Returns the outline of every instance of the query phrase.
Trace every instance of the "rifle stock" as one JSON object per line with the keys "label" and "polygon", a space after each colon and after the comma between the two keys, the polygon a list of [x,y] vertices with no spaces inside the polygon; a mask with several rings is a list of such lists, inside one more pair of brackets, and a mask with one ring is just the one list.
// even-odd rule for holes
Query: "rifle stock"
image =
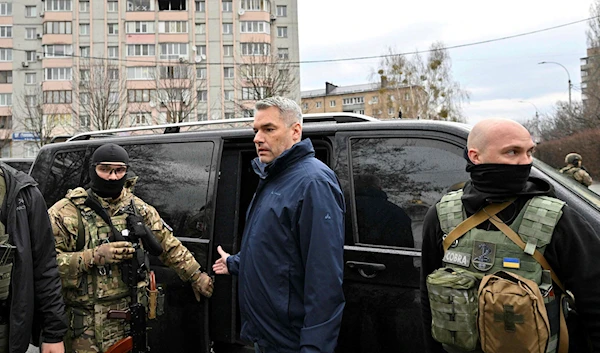
{"label": "rifle stock", "polygon": [[120,340],[110,347],[109,348],[105,353],[128,353],[132,351],[133,347],[133,340],[131,336],[129,336]]}

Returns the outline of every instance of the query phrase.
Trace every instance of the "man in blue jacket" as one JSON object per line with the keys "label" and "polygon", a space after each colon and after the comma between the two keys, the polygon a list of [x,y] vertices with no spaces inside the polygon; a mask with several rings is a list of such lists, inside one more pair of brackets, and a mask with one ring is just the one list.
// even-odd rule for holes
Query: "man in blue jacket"
{"label": "man in blue jacket", "polygon": [[301,140],[302,128],[302,114],[297,102],[281,97],[271,97],[256,103],[254,125],[255,136],[254,141],[258,156],[251,164],[261,179],[246,216],[246,224],[239,253],[231,256],[218,246],[220,257],[212,267],[216,274],[238,274],[239,300],[242,324],[241,337],[254,343],[256,352],[264,353],[319,352],[333,352],[337,342],[345,301],[342,288],[345,202],[338,180],[334,172],[316,158],[310,139]]}

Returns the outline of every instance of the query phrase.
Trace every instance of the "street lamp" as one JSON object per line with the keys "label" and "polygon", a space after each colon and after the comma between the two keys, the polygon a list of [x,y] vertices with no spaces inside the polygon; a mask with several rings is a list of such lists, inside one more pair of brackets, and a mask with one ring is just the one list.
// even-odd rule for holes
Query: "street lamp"
{"label": "street lamp", "polygon": [[568,76],[568,85],[569,103],[569,109],[571,106],[571,89],[572,85],[569,72],[565,66],[557,62],[549,61],[543,61],[538,63],[539,64],[555,64],[561,66],[566,72]]}
{"label": "street lamp", "polygon": [[517,102],[522,103],[526,103],[530,104],[534,107],[535,111],[535,116],[537,120],[539,118],[539,114],[538,111],[539,111],[536,105],[533,103],[529,101],[520,100]]}

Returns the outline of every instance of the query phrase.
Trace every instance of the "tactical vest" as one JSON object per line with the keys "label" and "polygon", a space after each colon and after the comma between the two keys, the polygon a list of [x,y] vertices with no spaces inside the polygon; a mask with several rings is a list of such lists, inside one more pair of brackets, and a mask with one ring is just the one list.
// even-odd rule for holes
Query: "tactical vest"
{"label": "tactical vest", "polygon": [[[111,301],[129,296],[130,293],[127,284],[123,282],[119,264],[108,264],[104,266],[95,266],[88,271],[82,279],[79,289],[65,291],[65,299],[67,304],[88,306],[95,303]],[[110,226],[104,222],[100,216],[96,214],[93,210],[84,204],[87,194],[82,188],[80,191],[74,194],[70,193],[67,197],[78,209],[84,222],[85,236],[84,249],[92,249],[104,243],[109,242],[109,237],[112,235]],[[111,217],[111,222],[118,231],[123,231],[127,225],[126,221],[128,214],[120,210],[117,214]]]}
{"label": "tactical vest", "polygon": [[[548,271],[544,271],[541,265],[531,256],[526,253],[518,246],[499,230],[486,230],[473,228],[452,244],[443,259],[444,266],[462,271],[466,270],[480,281],[483,276],[502,270],[508,271],[534,281],[545,295],[544,300],[550,321],[551,331],[551,336],[546,349],[546,353],[553,353],[557,351],[559,325],[558,318],[559,313],[558,302],[553,295],[548,295],[552,287],[552,281]],[[516,217],[510,226],[529,247],[533,247],[543,254],[546,247],[550,242],[556,225],[562,214],[562,208],[565,203],[557,199],[544,196],[538,196],[530,199]],[[445,236],[467,218],[461,198],[464,193],[460,190],[446,194],[436,206],[441,229]],[[432,306],[432,319],[435,320],[441,316]],[[444,346],[448,352],[459,352],[456,348]]]}

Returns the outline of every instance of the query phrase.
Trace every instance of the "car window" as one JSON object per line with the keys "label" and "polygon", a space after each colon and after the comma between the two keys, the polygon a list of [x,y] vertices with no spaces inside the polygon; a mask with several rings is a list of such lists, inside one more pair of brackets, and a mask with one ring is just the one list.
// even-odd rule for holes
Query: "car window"
{"label": "car window", "polygon": [[460,147],[436,140],[430,139],[380,138],[356,138],[351,140],[351,166],[353,182],[354,205],[359,243],[420,249],[422,240],[422,223],[428,209],[438,201],[449,190],[460,189],[469,176],[465,171],[465,164]]}
{"label": "car window", "polygon": [[31,169],[32,162],[4,162],[9,165],[13,168],[17,170],[21,171],[25,173],[29,173],[30,167]]}
{"label": "car window", "polygon": [[134,187],[134,193],[143,200],[156,208],[166,223],[173,228],[175,235],[179,237],[208,238],[207,230],[210,217],[205,212],[207,205],[207,199],[212,158],[214,146],[213,142],[195,142],[187,143],[124,145],[130,156],[130,168],[139,178]]}
{"label": "car window", "polygon": [[[49,207],[65,196],[67,190],[81,186],[82,179],[82,175],[87,164],[84,159],[86,154],[86,150],[77,150],[75,151],[60,152],[55,154],[50,170],[44,189],[44,194],[46,202]],[[87,174],[87,170],[84,172]]]}

